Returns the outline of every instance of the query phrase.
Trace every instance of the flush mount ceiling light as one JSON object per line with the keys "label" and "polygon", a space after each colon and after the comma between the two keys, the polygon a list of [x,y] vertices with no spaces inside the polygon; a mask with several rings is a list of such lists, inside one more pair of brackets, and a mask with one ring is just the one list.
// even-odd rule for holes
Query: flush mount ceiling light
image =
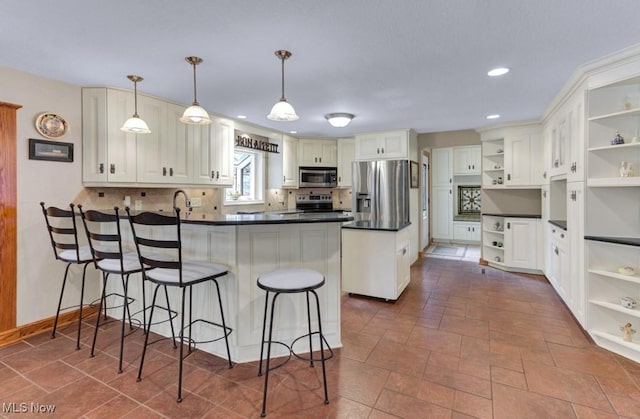
{"label": "flush mount ceiling light", "polygon": [[139,134],[145,134],[151,132],[144,120],[140,118],[137,112],[137,82],[141,82],[143,79],[142,77],[135,75],[127,75],[127,78],[134,83],[134,113],[132,117],[126,120],[124,124],[121,128],[122,131],[130,133]]}
{"label": "flush mount ceiling light", "polygon": [[355,116],[355,115],[348,113],[332,113],[325,115],[325,119],[334,127],[338,127],[339,128],[347,126]]}
{"label": "flush mount ceiling light", "polygon": [[186,61],[193,66],[194,103],[185,110],[182,117],[178,120],[183,123],[197,125],[202,125],[211,124],[211,120],[206,110],[200,106],[197,101],[196,78],[196,66],[204,61],[201,58],[193,56],[185,57]]}
{"label": "flush mount ceiling light", "polygon": [[500,118],[501,115],[497,114],[490,114],[492,115],[487,115],[485,118],[489,120],[496,119]]}
{"label": "flush mount ceiling light", "polygon": [[299,119],[299,117],[292,106],[286,100],[284,94],[284,61],[292,55],[291,52],[284,50],[276,50],[275,55],[282,61],[282,92],[280,100],[272,107],[271,111],[267,117],[269,120],[278,121],[295,121]]}
{"label": "flush mount ceiling light", "polygon": [[509,68],[503,67],[499,67],[491,70],[487,73],[488,76],[493,77],[501,76],[508,73],[510,70]]}

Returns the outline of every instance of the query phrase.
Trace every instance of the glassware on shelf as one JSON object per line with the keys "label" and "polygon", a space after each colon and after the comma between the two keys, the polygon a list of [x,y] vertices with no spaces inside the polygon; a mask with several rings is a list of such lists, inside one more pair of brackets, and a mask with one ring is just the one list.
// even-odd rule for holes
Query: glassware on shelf
{"label": "glassware on shelf", "polygon": [[620,177],[633,177],[634,175],[633,167],[632,163],[624,161],[621,161],[621,166],[619,170]]}
{"label": "glassware on shelf", "polygon": [[623,106],[625,110],[629,110],[632,109],[633,105],[632,100],[630,96],[625,96],[624,100],[623,101]]}

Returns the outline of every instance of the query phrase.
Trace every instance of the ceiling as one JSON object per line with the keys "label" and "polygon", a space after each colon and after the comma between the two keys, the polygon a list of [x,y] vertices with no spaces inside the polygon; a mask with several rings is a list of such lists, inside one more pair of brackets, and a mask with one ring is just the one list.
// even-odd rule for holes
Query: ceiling
{"label": "ceiling", "polygon": [[[114,86],[132,89],[127,73],[145,77],[138,90],[187,105],[193,101],[192,70],[183,57],[196,54],[205,60],[198,68],[198,102],[210,111],[227,116],[246,115],[249,122],[285,132],[295,129],[300,137],[341,137],[363,132],[411,127],[420,133],[479,128],[493,124],[537,119],[579,65],[640,42],[640,3],[636,0],[266,0],[111,0],[107,1],[59,0],[55,2],[0,0],[0,65],[82,86]],[[273,52],[279,49],[289,49],[293,55],[285,64],[285,96],[301,117],[295,122],[272,122],[265,117],[280,95],[281,64]],[[347,128],[333,128],[323,117],[330,112],[350,112],[357,116]],[[499,65],[513,69],[507,76],[489,79],[486,71]],[[497,122],[487,121],[484,116],[495,113],[503,115]]]}

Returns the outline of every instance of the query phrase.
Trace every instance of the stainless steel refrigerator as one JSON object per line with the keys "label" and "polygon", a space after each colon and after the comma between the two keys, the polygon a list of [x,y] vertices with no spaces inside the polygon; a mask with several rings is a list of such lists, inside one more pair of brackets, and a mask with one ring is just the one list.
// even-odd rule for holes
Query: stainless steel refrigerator
{"label": "stainless steel refrigerator", "polygon": [[357,161],[352,163],[352,207],[357,220],[368,220],[391,225],[402,225],[409,222],[409,169],[407,160],[379,160],[377,161]]}

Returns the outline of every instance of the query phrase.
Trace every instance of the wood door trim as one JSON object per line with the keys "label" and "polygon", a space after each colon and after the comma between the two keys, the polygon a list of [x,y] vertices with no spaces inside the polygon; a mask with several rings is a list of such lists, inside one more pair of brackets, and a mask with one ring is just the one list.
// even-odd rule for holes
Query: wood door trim
{"label": "wood door trim", "polygon": [[2,244],[0,251],[0,331],[16,328],[17,258],[17,128],[16,114],[21,105],[0,102],[0,149],[3,153],[0,153],[0,240]]}

